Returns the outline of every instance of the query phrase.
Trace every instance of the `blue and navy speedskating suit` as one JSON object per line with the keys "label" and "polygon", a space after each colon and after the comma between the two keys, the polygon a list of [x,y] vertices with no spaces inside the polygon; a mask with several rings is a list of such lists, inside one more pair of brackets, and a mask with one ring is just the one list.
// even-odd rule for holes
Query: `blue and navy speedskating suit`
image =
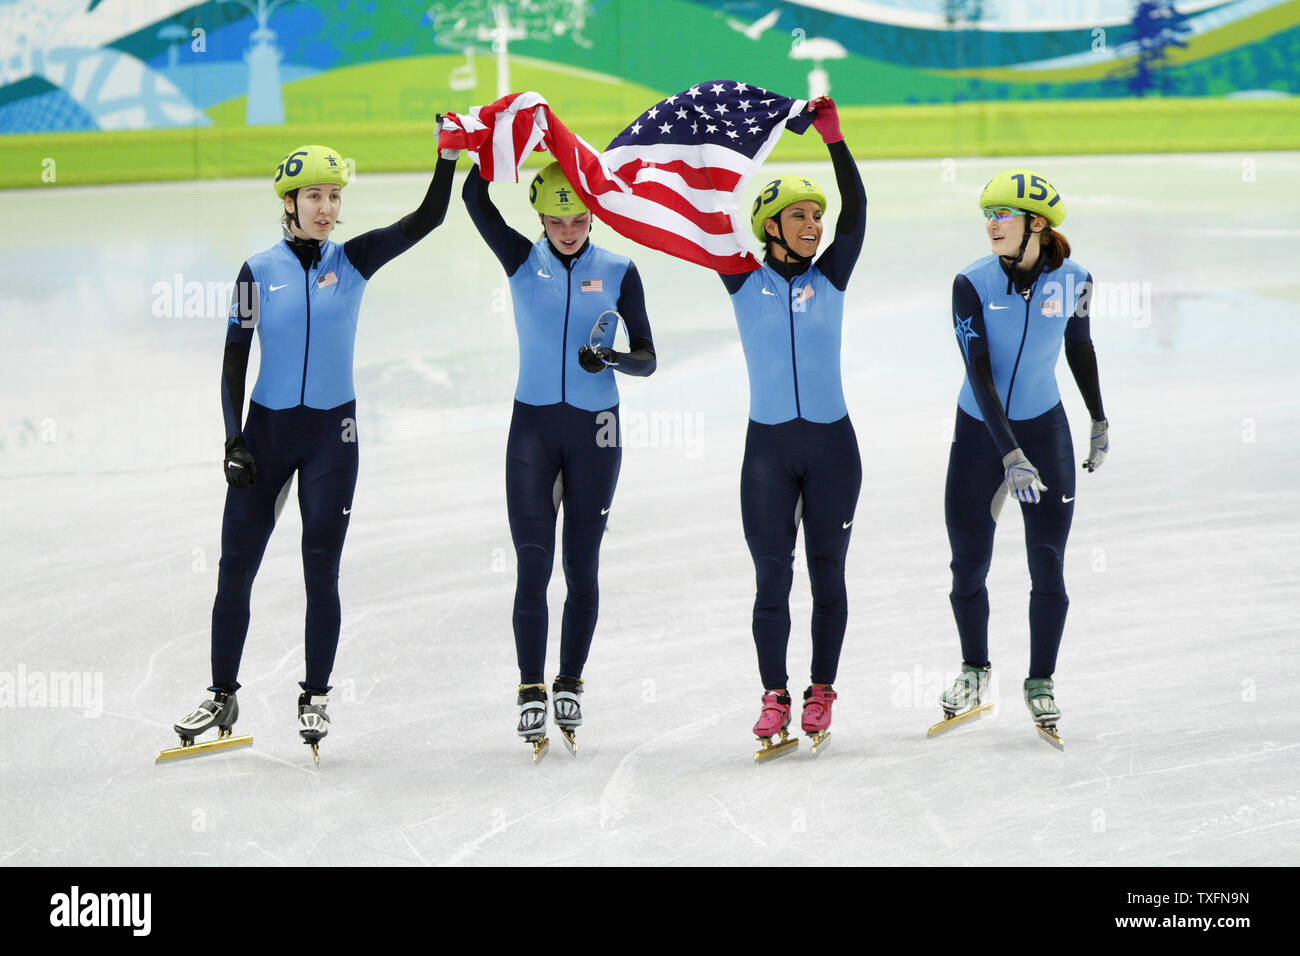
{"label": "blue and navy speedskating suit", "polygon": [[[548,620],[546,593],[552,570],[558,510],[563,502],[562,562],[567,588],[561,631],[560,675],[580,678],[588,656],[597,618],[599,549],[612,503],[621,461],[617,386],[612,368],[590,373],[579,364],[579,349],[587,345],[599,315],[611,308],[623,315],[631,350],[617,355],[619,371],[636,376],[650,376],[656,364],[640,276],[631,260],[587,243],[571,256],[559,253],[545,237],[532,242],[507,225],[489,198],[487,183],[474,168],[462,191],[470,216],[509,276],[519,347],[519,376],[507,446],[506,475],[507,510],[518,565],[513,622],[521,684],[544,683]],[[617,323],[611,323],[599,342],[612,347]]]}
{"label": "blue and navy speedskating suit", "polygon": [[[307,601],[305,636],[306,675],[303,690],[326,693],[341,629],[337,575],[358,472],[358,454],[353,354],[361,300],[367,282],[383,264],[407,250],[444,219],[456,162],[440,160],[424,201],[416,211],[393,224],[340,243],[289,238],[247,260],[240,271],[229,317],[222,382],[222,401],[227,438],[241,437],[257,468],[257,482],[250,488],[227,488],[217,593],[212,616],[213,687],[230,691],[238,689],[237,677],[248,626],[251,587],[293,476],[298,474],[298,500],[303,522],[302,551]],[[262,357],[246,420],[241,423],[249,348],[256,330]]]}
{"label": "blue and navy speedskating suit", "polygon": [[769,256],[760,268],[742,275],[721,275],[733,305],[745,355],[750,386],[750,415],[741,480],[742,519],[757,578],[752,627],[764,689],[787,688],[786,655],[790,629],[789,595],[793,579],[793,556],[798,528],[802,523],[812,595],[812,683],[834,682],[847,621],[845,563],[861,481],[861,465],[856,437],[846,409],[841,382],[841,332],[845,291],[865,235],[866,196],[858,170],[842,140],[829,146],[842,203],[834,241],[814,263],[785,264]]}
{"label": "blue and navy speedskating suit", "polygon": [[990,565],[996,522],[990,505],[1004,478],[1003,457],[1019,446],[1047,487],[1037,504],[1021,504],[1032,587],[1030,596],[1031,678],[1047,678],[1053,674],[1069,602],[1063,578],[1063,558],[1073,513],[1075,475],[1070,431],[1056,382],[1055,367],[1064,340],[1068,362],[1094,420],[1104,419],[1089,323],[1091,275],[1067,257],[1057,269],[1045,271],[1043,258],[1009,284],[1008,270],[999,257],[992,254],[971,264],[956,277],[953,288],[953,323],[967,373],[959,398],[946,482],[945,517],[952,554],[952,603],[966,664],[988,665],[988,595],[984,582]]}

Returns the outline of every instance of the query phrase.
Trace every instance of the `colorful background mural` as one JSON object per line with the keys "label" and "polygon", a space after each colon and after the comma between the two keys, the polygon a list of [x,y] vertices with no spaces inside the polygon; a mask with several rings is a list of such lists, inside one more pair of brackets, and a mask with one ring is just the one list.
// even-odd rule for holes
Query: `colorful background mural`
{"label": "colorful background mural", "polygon": [[[736,77],[793,95],[834,95],[866,156],[924,156],[1296,148],[1300,141],[1300,0],[1070,0],[1049,4],[1009,0],[394,0],[39,0],[0,0],[0,185],[255,175],[287,139],[350,140],[372,169],[409,169],[427,166],[434,113],[489,101],[505,90],[536,89],[546,95],[560,116],[591,141],[603,143],[654,100],[705,78]],[[816,147],[788,136],[776,158],[795,158]]]}

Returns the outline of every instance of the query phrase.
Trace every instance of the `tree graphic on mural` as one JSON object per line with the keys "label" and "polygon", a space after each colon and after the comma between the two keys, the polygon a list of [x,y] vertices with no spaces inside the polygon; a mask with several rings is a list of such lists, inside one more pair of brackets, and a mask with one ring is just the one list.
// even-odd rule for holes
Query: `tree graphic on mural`
{"label": "tree graphic on mural", "polygon": [[941,10],[945,25],[950,29],[960,25],[976,26],[984,17],[987,5],[985,0],[942,0]]}
{"label": "tree graphic on mural", "polygon": [[467,67],[472,76],[473,49],[476,44],[490,43],[497,60],[497,97],[511,93],[509,74],[509,43],[513,40],[549,40],[565,36],[582,46],[590,47],[592,43],[583,36],[591,0],[437,0],[428,11],[438,44],[465,52],[468,60]]}
{"label": "tree graphic on mural", "polygon": [[1137,97],[1155,91],[1167,96],[1172,90],[1172,81],[1167,72],[1167,59],[1170,48],[1188,46],[1181,37],[1191,32],[1186,15],[1176,11],[1172,0],[1138,0],[1131,23],[1138,48],[1137,57],[1133,69],[1122,74],[1129,92]]}

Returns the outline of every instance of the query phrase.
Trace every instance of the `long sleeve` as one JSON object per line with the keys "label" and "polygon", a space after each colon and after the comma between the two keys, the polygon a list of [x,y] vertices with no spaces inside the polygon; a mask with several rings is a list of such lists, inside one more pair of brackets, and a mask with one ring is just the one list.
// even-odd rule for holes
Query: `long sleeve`
{"label": "long sleeve", "polygon": [[221,396],[226,439],[242,434],[242,420],[247,370],[252,339],[257,321],[258,293],[249,264],[245,261],[238,275],[232,299],[223,358]]}
{"label": "long sleeve", "polygon": [[1090,306],[1093,289],[1093,278],[1088,274],[1075,311],[1066,325],[1064,348],[1068,365],[1093,420],[1100,421],[1105,418],[1100,391],[1098,366],[1094,347],[1090,337]]}
{"label": "long sleeve", "polygon": [[983,308],[980,298],[969,279],[959,274],[954,281],[952,301],[954,328],[962,353],[968,380],[981,414],[1000,455],[1004,456],[1019,446],[995,387],[984,324]]}
{"label": "long sleeve", "polygon": [[369,231],[344,243],[344,253],[365,279],[369,280],[379,268],[410,248],[443,222],[449,203],[456,164],[455,160],[439,159],[424,200],[416,210],[389,226]]}
{"label": "long sleeve", "polygon": [[621,284],[618,302],[618,309],[623,318],[628,334],[630,351],[626,353],[615,353],[618,360],[616,370],[633,376],[647,377],[655,371],[657,363],[648,316],[646,311],[643,285],[635,265],[630,262]]}
{"label": "long sleeve", "polygon": [[476,165],[468,175],[462,191],[462,196],[471,220],[505,269],[507,276],[513,275],[528,258],[532,248],[532,243],[508,225],[490,199],[487,182],[482,178]]}
{"label": "long sleeve", "polygon": [[818,268],[838,290],[844,291],[861,251],[865,235],[867,199],[864,186],[856,164],[843,140],[828,145],[841,201],[841,207],[834,240],[817,261]]}

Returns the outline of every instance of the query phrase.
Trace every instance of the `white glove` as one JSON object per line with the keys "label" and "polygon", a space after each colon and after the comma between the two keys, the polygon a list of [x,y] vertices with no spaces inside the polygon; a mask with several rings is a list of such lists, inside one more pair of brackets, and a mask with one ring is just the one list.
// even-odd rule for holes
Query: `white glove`
{"label": "white glove", "polygon": [[1004,484],[1008,492],[1023,503],[1037,503],[1040,499],[1040,492],[1047,490],[1047,486],[1040,479],[1038,470],[1031,464],[1019,447],[1004,456],[1005,479]]}
{"label": "white glove", "polygon": [[1100,468],[1104,462],[1109,448],[1108,437],[1108,421],[1105,419],[1092,421],[1091,428],[1090,453],[1088,459],[1083,463],[1083,467],[1090,472],[1094,472]]}
{"label": "white glove", "polygon": [[[462,150],[454,149],[440,149],[439,154],[440,158],[454,161],[459,159]],[[437,123],[435,131],[435,145],[438,143],[443,126],[443,118],[442,114],[437,114]]]}

